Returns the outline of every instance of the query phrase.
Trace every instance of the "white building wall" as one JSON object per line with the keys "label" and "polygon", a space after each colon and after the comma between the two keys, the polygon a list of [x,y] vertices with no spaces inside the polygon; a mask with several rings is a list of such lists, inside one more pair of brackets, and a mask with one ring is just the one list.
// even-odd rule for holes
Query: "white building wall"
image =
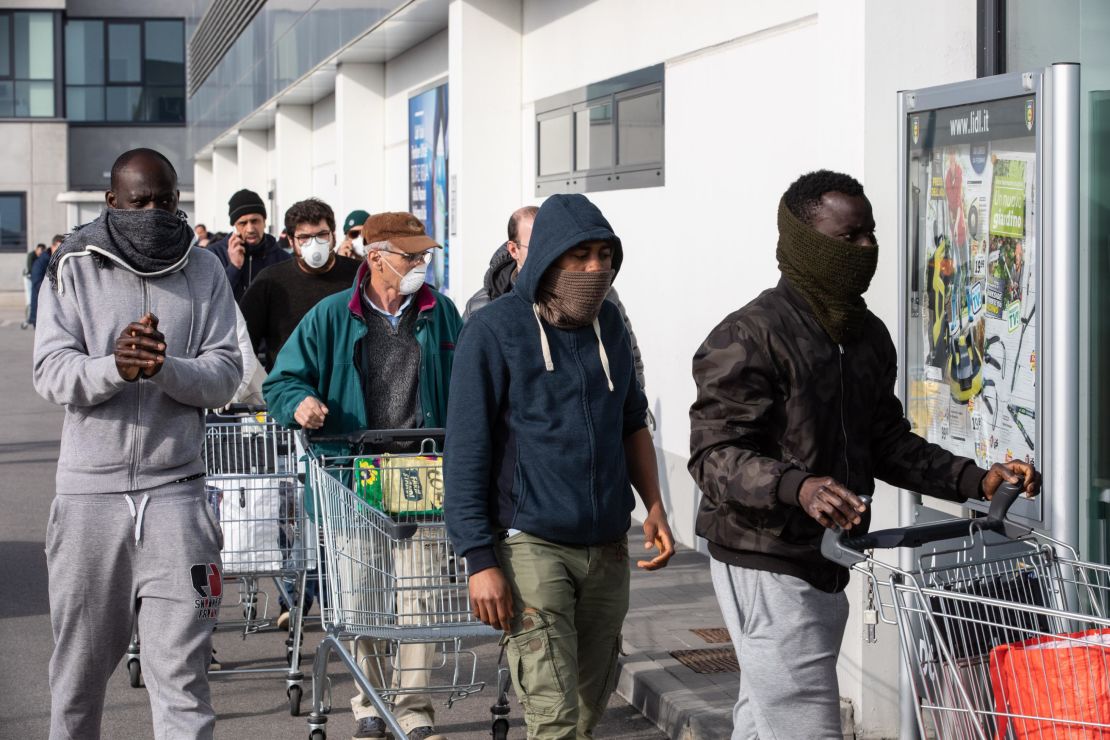
{"label": "white building wall", "polygon": [[384,139],[384,191],[381,208],[385,211],[409,211],[408,135],[408,100],[414,94],[434,83],[446,80],[448,73],[448,32],[444,30],[385,64]]}
{"label": "white building wall", "polygon": [[[338,208],[339,194],[337,170],[337,149],[336,95],[333,93],[322,98],[313,105],[312,142],[312,195],[323,200],[332,206],[334,210]],[[284,224],[284,213],[275,215],[274,222]],[[345,214],[336,213],[336,219],[341,220]]]}
{"label": "white building wall", "polygon": [[338,186],[337,201],[332,204],[338,221],[354,210],[361,209],[374,213],[384,210],[385,154],[384,138],[385,70],[385,64],[344,63],[338,66],[336,78],[336,170]]}
{"label": "white building wall", "polygon": [[238,151],[237,146],[214,147],[212,156],[213,180],[212,210],[211,224],[207,224],[213,231],[228,232],[232,231],[229,219],[228,203],[232,195],[241,188],[238,165]]}
{"label": "white building wall", "polygon": [[268,135],[265,129],[245,129],[240,130],[236,138],[239,181],[239,188],[246,188],[256,193],[265,200],[270,177],[268,151]]}

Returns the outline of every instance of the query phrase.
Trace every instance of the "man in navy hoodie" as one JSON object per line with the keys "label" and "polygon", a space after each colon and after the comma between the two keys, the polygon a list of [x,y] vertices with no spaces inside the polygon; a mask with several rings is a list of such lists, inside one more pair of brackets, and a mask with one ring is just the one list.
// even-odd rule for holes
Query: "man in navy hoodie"
{"label": "man in navy hoodie", "polygon": [[613,691],[622,624],[628,607],[629,576],[627,535],[636,487],[648,513],[644,523],[645,549],[659,548],[659,556],[637,564],[650,571],[664,566],[673,553],[673,540],[660,496],[654,448],[645,421],[648,402],[637,381],[629,336],[616,306],[604,300],[623,259],[621,242],[599,210],[583,195],[554,195],[546,201],[535,218],[527,260],[511,293],[472,316],[460,335],[452,373],[445,448],[446,526],[455,551],[467,559],[472,610],[483,621],[506,632],[512,680],[524,706],[529,739],[590,737]]}

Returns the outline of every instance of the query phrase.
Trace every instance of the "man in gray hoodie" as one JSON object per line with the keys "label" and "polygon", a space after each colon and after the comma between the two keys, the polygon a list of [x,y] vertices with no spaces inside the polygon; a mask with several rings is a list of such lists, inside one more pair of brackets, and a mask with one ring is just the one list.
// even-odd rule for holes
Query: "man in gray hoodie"
{"label": "man in gray hoodie", "polygon": [[215,723],[206,674],[210,657],[212,630],[222,595],[219,528],[204,498],[204,409],[223,406],[237,389],[242,371],[236,340],[234,300],[219,259],[205,250],[189,248],[193,235],[178,207],[177,175],[169,161],[151,149],[124,152],[113,166],[106,210],[97,220],[70,234],[52,258],[40,303],[33,372],[37,392],[65,409],[56,485],[46,536],[51,620],[56,647],[50,662],[51,740],[99,738],[106,683],[127,649],[135,613],[143,639],[142,670],[149,691],[156,738],[211,738]]}

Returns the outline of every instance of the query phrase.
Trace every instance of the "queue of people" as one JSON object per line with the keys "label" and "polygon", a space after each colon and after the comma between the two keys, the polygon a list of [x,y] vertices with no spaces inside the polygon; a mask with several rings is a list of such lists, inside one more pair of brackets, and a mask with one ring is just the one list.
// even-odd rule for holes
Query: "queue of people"
{"label": "queue of people", "polygon": [[[46,536],[55,649],[51,664],[51,738],[98,738],[106,684],[130,641],[132,609],[137,612],[157,737],[211,738],[215,722],[207,680],[214,620],[221,602],[220,532],[204,497],[203,410],[222,407],[257,378],[270,413],[282,425],[339,434],[365,429],[446,427],[444,518],[454,552],[466,561],[473,615],[503,633],[511,676],[531,738],[591,738],[615,686],[621,631],[629,600],[631,514],[638,496],[646,512],[639,569],[664,568],[676,549],[662,500],[640,351],[614,285],[628,256],[618,231],[584,195],[557,195],[514,212],[482,286],[461,315],[451,299],[426,283],[427,266],[440,248],[413,214],[353,211],[340,224],[326,202],[309,197],[284,213],[285,247],[268,233],[266,205],[256,193],[240,189],[228,202],[229,236],[219,239],[178,212],[177,176],[168,160],[153,150],[136,148],[116,160],[103,215],[44,250],[28,272],[48,285],[37,293],[34,380],[37,392],[66,409],[55,499]],[[860,495],[872,493],[876,478],[949,499],[990,498],[1002,482],[1024,478],[1028,495],[1039,492],[1038,472],[1022,461],[982,469],[912,434],[894,390],[897,364],[894,343],[862,298],[877,264],[874,218],[861,185],[847,175],[818,170],[793,182],[778,207],[780,283],[721,321],[693,357],[690,471],[703,493],[696,531],[709,542],[713,582],[742,670],[733,737],[840,737],[835,665],[847,614],[847,570],[820,558],[817,546],[825,527],[867,527],[869,515]],[[431,697],[420,692],[434,667],[434,645],[403,645],[392,678],[381,675],[370,640],[353,650],[372,685],[402,686],[393,712],[410,739],[440,738]],[[387,738],[386,725],[366,696],[352,696],[353,738]],[[316,592],[296,595],[307,611]]]}

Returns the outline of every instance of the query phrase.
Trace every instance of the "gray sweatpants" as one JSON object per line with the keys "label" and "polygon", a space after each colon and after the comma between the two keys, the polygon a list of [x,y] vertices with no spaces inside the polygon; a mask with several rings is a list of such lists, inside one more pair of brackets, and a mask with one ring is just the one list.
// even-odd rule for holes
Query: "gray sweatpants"
{"label": "gray sweatpants", "polygon": [[211,636],[222,594],[219,528],[204,498],[204,480],[200,479],[125,494],[59,494],[52,504],[46,541],[51,617],[55,647],[50,663],[51,709],[51,740],[96,740],[99,736],[107,682],[126,651],[131,635],[135,608],[142,642],[141,663],[151,705],[156,739],[212,738],[215,721],[206,673],[211,654]]}
{"label": "gray sweatpants", "polygon": [[793,576],[726,565],[714,559],[711,563],[711,575],[718,601],[737,654],[740,670],[739,698],[733,709],[734,727],[731,740],[783,740],[794,738],[825,740],[842,738],[836,665],[849,608],[845,593],[826,593]]}

